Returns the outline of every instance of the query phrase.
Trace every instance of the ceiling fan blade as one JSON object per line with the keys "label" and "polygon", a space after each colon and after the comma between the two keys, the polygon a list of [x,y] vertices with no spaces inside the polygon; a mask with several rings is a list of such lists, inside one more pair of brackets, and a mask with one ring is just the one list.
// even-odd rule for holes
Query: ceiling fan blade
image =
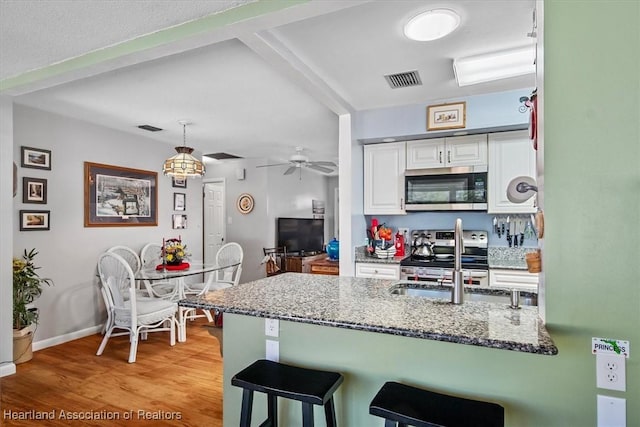
{"label": "ceiling fan blade", "polygon": [[261,165],[255,166],[258,168],[265,167],[278,166],[287,165],[290,163],[282,163],[280,164],[275,164]]}
{"label": "ceiling fan blade", "polygon": [[315,161],[311,162],[308,162],[315,165],[333,167],[337,167],[337,166],[334,162],[324,161]]}
{"label": "ceiling fan blade", "polygon": [[317,165],[313,163],[308,163],[307,166],[308,168],[327,173],[329,173],[333,172],[333,169],[331,169],[321,166]]}
{"label": "ceiling fan blade", "polygon": [[284,173],[284,175],[289,175],[293,173],[297,168],[294,166],[290,166]]}

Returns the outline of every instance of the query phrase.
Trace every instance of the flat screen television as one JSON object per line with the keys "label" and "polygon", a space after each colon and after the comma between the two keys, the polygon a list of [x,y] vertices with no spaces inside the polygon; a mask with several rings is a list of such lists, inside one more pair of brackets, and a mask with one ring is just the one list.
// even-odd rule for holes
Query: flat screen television
{"label": "flat screen television", "polygon": [[287,253],[305,253],[322,252],[324,243],[324,219],[292,218],[277,218],[277,247],[286,247]]}

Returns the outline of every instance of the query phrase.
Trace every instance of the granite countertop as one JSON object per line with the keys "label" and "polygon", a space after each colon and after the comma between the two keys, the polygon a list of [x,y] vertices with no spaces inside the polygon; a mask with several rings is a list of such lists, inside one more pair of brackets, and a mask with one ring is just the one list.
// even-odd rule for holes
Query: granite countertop
{"label": "granite countertop", "polygon": [[504,304],[466,300],[463,305],[454,305],[437,299],[390,294],[388,290],[396,281],[387,280],[295,273],[286,273],[197,296],[191,297],[179,302],[181,306],[218,310],[231,313],[366,331],[516,351],[549,355],[557,354],[557,349],[539,317],[537,307],[525,306],[515,310]]}
{"label": "granite countertop", "polygon": [[355,247],[355,262],[368,263],[393,264],[399,264],[401,260],[405,258],[408,254],[401,256],[395,256],[391,258],[379,258],[366,254],[366,246]]}
{"label": "granite countertop", "polygon": [[[488,250],[488,258],[489,268],[498,269],[528,270],[525,259],[525,254],[536,250],[536,248],[526,248],[490,247]],[[354,252],[355,256],[355,262],[365,263],[398,264],[410,253],[408,249],[405,256],[395,257],[385,259],[372,256],[366,254],[365,246],[356,247]]]}

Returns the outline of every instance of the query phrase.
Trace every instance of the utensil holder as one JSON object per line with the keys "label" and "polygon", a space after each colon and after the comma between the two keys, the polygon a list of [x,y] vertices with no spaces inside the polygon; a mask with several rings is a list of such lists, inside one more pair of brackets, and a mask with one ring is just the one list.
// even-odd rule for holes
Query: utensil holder
{"label": "utensil holder", "polygon": [[539,250],[537,251],[528,253],[524,256],[527,264],[528,270],[531,273],[536,273],[541,272],[541,255]]}

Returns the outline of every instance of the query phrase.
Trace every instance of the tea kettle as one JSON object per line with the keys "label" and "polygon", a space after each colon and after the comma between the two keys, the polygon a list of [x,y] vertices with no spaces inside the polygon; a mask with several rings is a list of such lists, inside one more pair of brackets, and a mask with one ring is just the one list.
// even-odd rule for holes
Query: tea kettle
{"label": "tea kettle", "polygon": [[414,239],[412,247],[412,255],[424,257],[433,257],[435,256],[433,248],[433,244],[427,237],[424,232]]}

